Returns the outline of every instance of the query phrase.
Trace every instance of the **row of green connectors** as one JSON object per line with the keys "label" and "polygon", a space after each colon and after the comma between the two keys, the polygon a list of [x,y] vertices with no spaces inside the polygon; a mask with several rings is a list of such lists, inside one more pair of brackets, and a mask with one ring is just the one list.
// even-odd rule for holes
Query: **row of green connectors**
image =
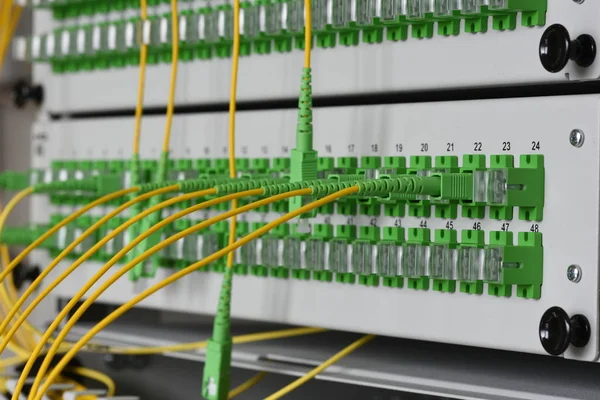
{"label": "row of green connectors", "polygon": [[[236,250],[234,270],[238,274],[285,279],[289,278],[364,285],[429,290],[450,293],[482,294],[487,283],[488,295],[510,297],[515,285],[517,297],[540,298],[543,275],[543,257],[542,234],[535,232],[520,232],[515,246],[512,232],[491,231],[486,245],[484,231],[463,230],[459,239],[456,230],[434,230],[432,239],[430,230],[426,228],[378,227],[367,226],[359,227],[344,225],[315,224],[311,234],[297,232],[295,223],[280,226],[261,238]],[[183,268],[222,249],[227,242],[228,224],[223,221],[202,232],[184,238],[160,251],[160,266],[167,268]],[[42,246],[50,250],[51,256],[56,256],[100,218],[83,215],[72,224],[63,228]],[[41,235],[47,226],[30,227],[6,227],[2,234],[2,242],[11,245],[27,245]],[[116,218],[87,238],[68,255],[70,259],[78,258],[102,238],[124,222],[125,218]],[[121,233],[103,247],[92,259],[106,262],[127,244],[125,235]],[[177,231],[189,228],[194,223],[190,220],[179,220],[172,228],[163,231],[163,240]],[[242,222],[238,224],[237,235],[244,236],[265,224]],[[221,259],[201,271],[225,272],[225,259]],[[51,219],[52,226],[64,217],[54,214]]]}
{"label": "row of green connectors", "polygon": [[[519,298],[540,298],[543,275],[543,256],[542,237],[541,233],[519,232],[517,246],[513,242],[513,232],[491,231],[486,245],[483,231],[469,230],[462,231],[459,243],[457,230],[436,230],[432,241],[430,230],[425,228],[408,228],[406,238],[404,227],[358,227],[342,225],[336,227],[326,224],[315,224],[311,234],[297,233],[295,225],[283,226],[261,238],[260,251],[256,242],[245,245],[236,255],[235,273],[245,275],[249,273],[256,276],[313,280],[370,286],[405,287],[418,290],[430,290],[449,293],[459,292],[471,294],[483,294],[484,282],[488,288],[488,294],[494,296],[511,297],[513,285]],[[248,225],[254,230],[265,224],[259,223],[243,224],[240,234],[247,233]],[[303,241],[305,245],[304,263],[301,254]],[[326,245],[329,250],[329,259],[326,258]]]}
{"label": "row of green connectors", "polygon": [[[457,230],[435,230],[433,242],[427,228],[409,228],[406,239],[404,229],[397,227],[360,227],[357,232],[356,227],[343,225],[336,227],[326,224],[315,224],[311,234],[297,232],[295,224],[280,226],[260,239],[260,246],[255,242],[249,243],[236,251],[234,269],[237,274],[279,278],[310,279],[321,281],[374,286],[403,287],[406,279],[408,288],[452,293],[456,291],[472,294],[482,294],[486,282],[489,295],[508,297],[512,295],[512,287],[516,286],[517,296],[527,298],[540,298],[543,268],[543,248],[540,233],[522,232],[518,234],[518,245],[514,246],[512,232],[495,231],[489,233],[489,242],[485,244],[483,231],[469,230],[462,231],[461,242],[457,240]],[[165,254],[172,255],[163,261],[163,267],[184,267],[215,252],[226,243],[228,231],[226,223],[222,223],[208,232],[182,239],[170,249],[165,249]],[[243,236],[265,224],[242,222],[238,226],[238,235]],[[225,267],[224,260],[220,260],[203,271],[223,272]],[[306,250],[304,264],[302,262],[301,248],[304,241]],[[192,223],[181,223],[180,228],[188,228]],[[327,244],[329,248],[329,259],[325,258]],[[377,247],[377,258],[373,255]]]}
{"label": "row of green connectors", "polygon": [[[130,168],[131,160],[56,160],[51,163],[48,182],[54,182],[72,180],[80,180],[99,175],[115,174],[122,177],[122,187],[129,187],[131,183]],[[177,181],[197,178],[204,174],[209,175],[228,175],[228,159],[222,159],[179,159],[169,160],[169,180]],[[240,157],[237,161],[238,169],[242,175],[252,176],[252,174],[283,173],[289,169],[289,160],[285,158],[276,158],[272,160],[264,158],[249,159]],[[20,190],[26,188],[31,183],[38,183],[44,179],[44,171],[32,171],[25,173],[3,173],[0,177],[0,187],[7,190]],[[59,205],[75,205],[86,204],[96,197],[87,194],[70,192],[57,192],[50,195],[52,203]],[[158,160],[141,160],[140,184],[153,182],[158,164]],[[115,205],[121,204],[125,199],[114,200]]]}
{"label": "row of green connectors", "polygon": [[[422,0],[428,4],[403,14],[396,14],[395,0],[382,0],[390,3],[390,7],[383,7],[379,16],[374,3],[369,0],[358,0],[355,5],[359,8],[353,21],[352,14],[344,11],[347,6],[330,8],[321,0],[313,2],[313,30],[317,47],[331,48],[337,45],[358,46],[361,36],[364,43],[381,43],[385,38],[392,41],[407,40],[410,29],[413,38],[432,38],[436,24],[439,35],[448,36],[459,35],[462,24],[466,33],[487,32],[490,17],[494,30],[515,30],[517,23],[517,15],[521,13],[522,26],[544,26],[548,0],[494,0],[494,5],[478,5],[467,10],[450,8],[446,3],[429,11],[430,0]],[[137,64],[139,60],[139,42],[137,38],[143,30],[139,18],[60,28],[48,34],[29,38],[23,59],[50,62],[57,73],[96,69],[119,68]],[[256,54],[282,53],[304,48],[303,0],[257,0],[253,2],[241,2],[244,31],[241,36],[240,55],[245,56]],[[180,18],[180,56],[182,61],[231,57],[233,37],[233,12],[230,3],[217,6],[182,11]],[[149,16],[148,63],[171,63],[171,18],[169,14]],[[74,14],[79,5],[73,5],[70,11],[62,14]],[[262,14],[266,15],[264,26],[258,23]],[[121,8],[127,1],[115,1]],[[94,9],[86,3],[87,13]]]}
{"label": "row of green connectors", "polygon": [[[103,14],[128,10],[138,10],[140,7],[140,0],[63,0],[59,1],[45,0],[39,0],[34,3],[39,8],[49,8],[52,12],[55,19],[61,20],[75,18],[83,16],[91,16],[99,14]],[[147,0],[148,7],[154,7],[163,4],[170,4],[170,0]],[[193,0],[180,0],[181,3],[188,3]]]}
{"label": "row of green connectors", "polygon": [[486,165],[486,155],[464,155],[461,167],[457,156],[410,156],[408,166],[406,157],[399,156],[381,157],[370,156],[360,157],[341,157],[336,160],[332,158],[319,158],[319,170],[323,177],[335,170],[347,174],[358,174],[370,178],[409,174],[427,176],[434,172],[473,174],[476,187],[480,188],[472,201],[432,200],[425,196],[405,195],[392,195],[388,198],[376,198],[360,199],[346,198],[319,208],[321,214],[334,214],[336,210],[338,214],[352,216],[357,214],[371,216],[380,216],[401,217],[408,216],[427,218],[432,216],[432,207],[436,218],[453,219],[458,218],[458,206],[461,205],[461,215],[465,218],[484,218],[486,209],[489,208],[489,218],[500,220],[513,220],[513,207],[519,208],[519,219],[539,221],[543,219],[545,177],[544,168],[544,159],[542,155],[521,155],[519,168],[515,167],[514,155],[495,155],[490,157],[489,166]]}
{"label": "row of green connectors", "polygon": [[[358,198],[349,197],[321,207],[318,212],[325,215],[336,213],[349,216],[357,215],[401,217],[408,216],[427,218],[433,215],[437,218],[454,219],[458,217],[458,206],[461,206],[461,216],[467,218],[484,218],[488,208],[490,219],[512,220],[514,207],[518,207],[518,219],[538,221],[543,220],[544,194],[544,160],[542,155],[521,155],[519,167],[515,167],[514,155],[495,155],[490,157],[488,166],[485,155],[464,155],[460,166],[458,156],[412,156],[408,159],[401,156],[379,157],[372,156],[358,157],[322,157],[318,159],[317,169],[318,179],[324,179],[333,174],[361,176],[366,179],[392,177],[404,174],[427,176],[433,173],[463,173],[473,175],[476,186],[475,197],[471,200],[440,200],[422,196],[395,194],[385,197]],[[52,161],[50,172],[52,181],[80,180],[99,175],[115,174],[122,177],[122,187],[129,187],[129,160],[98,161],[90,160],[78,161],[72,160]],[[169,180],[177,182],[207,176],[224,175],[228,173],[228,159],[176,159],[169,161]],[[291,161],[287,158],[240,158],[236,161],[241,177],[253,178],[262,176],[287,174]],[[50,194],[51,201],[58,205],[71,205],[86,204],[98,195],[74,191],[55,191]],[[0,176],[0,185],[18,187],[26,185],[28,181],[43,179],[42,173],[7,173]],[[142,184],[153,182],[157,164],[157,160],[141,160],[140,180]],[[272,211],[286,213],[287,205],[275,203]],[[221,204],[214,209],[226,210],[228,204]],[[126,199],[117,199],[114,204],[121,204]],[[180,208],[189,206],[189,203],[182,203]],[[258,212],[269,211],[266,207]]]}

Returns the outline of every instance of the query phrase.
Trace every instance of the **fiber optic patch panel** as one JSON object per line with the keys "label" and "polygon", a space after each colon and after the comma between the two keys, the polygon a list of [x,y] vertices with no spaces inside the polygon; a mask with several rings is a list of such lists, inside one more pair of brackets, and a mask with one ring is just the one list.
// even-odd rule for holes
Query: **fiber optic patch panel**
{"label": "fiber optic patch panel", "polygon": [[[232,314],[237,317],[308,325],[534,353],[545,353],[538,336],[540,320],[546,311],[557,304],[571,315],[586,315],[591,325],[591,337],[586,347],[567,349],[566,358],[592,361],[598,357],[598,274],[597,223],[600,200],[595,184],[582,184],[581,171],[586,171],[586,182],[598,182],[598,134],[598,95],[448,102],[314,109],[315,147],[319,155],[319,178],[348,174],[374,179],[405,175],[427,180],[441,174],[475,177],[473,199],[482,194],[480,201],[442,200],[433,197],[349,198],[321,208],[309,222],[310,236],[296,219],[235,252],[235,272]],[[33,133],[32,172],[0,184],[17,186],[34,176],[37,181],[116,176],[123,186],[128,181],[127,150],[132,122],[131,118],[60,120],[37,124]],[[296,125],[296,110],[241,111],[237,118],[237,164],[241,180],[262,177],[285,179],[293,136]],[[221,176],[227,174],[227,113],[175,115],[169,179],[192,179],[202,175]],[[120,304],[145,287],[221,247],[228,237],[225,221],[164,249],[151,264],[153,268],[120,280],[99,299],[110,304]],[[213,314],[224,264],[217,262],[145,300],[143,307]],[[34,195],[31,226],[8,226],[1,239],[23,244],[82,204],[85,192]],[[78,220],[37,251],[32,261],[46,266],[51,256],[117,204],[112,204]],[[57,288],[57,297],[69,298],[98,267],[129,240],[126,232],[105,246],[94,261],[86,264]],[[144,179],[150,179],[158,156],[163,117],[145,117],[141,153]],[[285,212],[288,204],[283,202],[245,214],[239,218],[238,235],[245,235]],[[223,211],[223,206],[195,212],[164,230],[163,238]],[[577,284],[568,278],[567,270],[575,265],[583,273]],[[498,189],[511,195],[498,204],[493,198]],[[76,248],[74,256],[82,254],[99,236]],[[114,229],[123,219],[115,219],[100,235]],[[180,210],[181,206],[164,211],[164,217]],[[570,113],[562,112],[568,100]],[[69,265],[65,261],[57,273]]]}
{"label": "fiber optic patch panel", "polygon": [[[490,244],[484,247],[484,231],[463,230],[459,247],[456,231],[436,230],[433,242],[428,228],[410,228],[405,239],[404,228],[371,226],[359,227],[342,225],[316,224],[312,235],[302,233],[292,224],[279,227],[259,242],[247,244],[239,253],[235,272],[260,276],[291,277],[302,279],[312,279],[329,281],[356,283],[377,287],[382,276],[384,286],[402,287],[406,275],[411,288],[428,289],[430,277],[434,278],[434,291],[455,292],[458,271],[461,292],[482,294],[484,279],[489,285],[489,294],[510,296],[512,284],[517,285],[519,297],[539,298],[542,280],[542,252],[541,233],[519,233],[519,246],[513,249],[512,232],[490,232]],[[539,154],[522,156],[520,168],[501,168],[497,161],[503,160],[512,165],[512,156],[495,156],[491,170],[470,171],[473,160],[478,159],[480,166],[485,165],[485,156],[466,155],[463,175],[471,179],[470,188],[474,193],[463,207],[463,216],[481,216],[489,204],[491,218],[511,220],[513,206],[519,206],[519,218],[542,220],[544,184],[543,159]],[[433,201],[436,217],[457,218],[458,201],[432,199],[428,196],[396,196],[392,192],[390,197],[348,199],[322,207],[319,212],[326,215],[339,214],[352,217],[358,215],[380,216],[382,205],[386,216],[403,217],[407,201],[409,216],[430,216]],[[226,223],[219,223],[210,232],[181,239],[177,246],[164,249],[159,262],[162,267],[183,266],[202,256],[206,257],[220,249],[226,242],[228,228]],[[356,158],[346,157],[338,160],[338,168],[331,170],[321,169],[323,177],[342,172],[358,177],[381,173],[380,179],[407,173],[404,157],[385,157],[382,166],[381,157],[362,157],[359,168],[344,168],[344,164],[358,165]],[[86,180],[86,174],[107,174],[123,169],[124,161],[66,161],[52,164],[50,175],[68,180],[78,176]],[[55,256],[99,218],[83,216],[57,233],[45,246]],[[49,226],[7,229],[3,233],[3,242],[18,245],[28,245],[47,229],[68,216],[56,214],[50,217]],[[198,177],[208,169],[218,174],[219,168],[210,168],[210,160],[202,159],[194,163],[190,160],[173,160],[170,173],[174,177]],[[458,172],[458,158],[454,156],[436,156],[436,167],[431,169],[417,169],[420,164],[431,166],[430,156],[412,157],[409,172],[416,174],[449,171],[443,164],[453,164]],[[50,201],[62,209],[85,204],[95,198],[75,191],[51,193]],[[270,160],[263,158],[251,160],[240,158],[238,162],[242,173],[252,180],[249,170],[261,177],[269,171]],[[106,230],[102,229],[87,239],[71,255],[72,259],[80,256],[120,223],[114,219]],[[125,234],[111,241],[96,258],[107,261],[125,246]],[[191,227],[193,219],[183,218],[162,234],[165,239],[173,233]],[[258,213],[287,213],[287,203],[281,202],[258,209]],[[241,237],[262,226],[262,222],[245,222],[237,227]],[[506,189],[501,185],[535,188],[535,193],[525,194],[519,190]],[[225,266],[221,260],[210,268],[223,273]],[[176,209],[188,208],[190,202],[183,202]],[[133,277],[155,277],[153,273]],[[165,210],[165,215],[173,214],[174,210]],[[251,199],[244,199],[240,204],[248,204]],[[271,177],[277,177],[277,171],[271,171]],[[193,168],[194,164],[201,167],[200,171]],[[334,161],[323,157],[322,161]]]}
{"label": "fiber optic patch panel", "polygon": [[[551,0],[506,0],[457,2],[447,1],[366,1],[352,2],[314,2],[313,27],[315,32],[314,75],[315,95],[334,95],[429,89],[589,80],[600,77],[600,67],[595,61],[595,38],[599,37],[596,19],[600,10],[595,2]],[[148,23],[141,27],[133,2],[52,2],[53,12],[39,7],[35,12],[35,36],[18,40],[15,47],[18,56],[35,62],[35,79],[45,84],[47,109],[55,112],[130,107],[134,105],[139,39],[148,43],[150,68],[148,77],[153,83],[146,91],[146,105],[162,105],[168,85],[171,28],[168,5],[158,3],[153,6]],[[242,9],[242,65],[239,83],[239,100],[292,98],[296,96],[303,44],[303,15],[299,1],[267,2],[244,2]],[[178,81],[177,104],[227,101],[231,43],[231,5],[219,2],[189,1],[180,3],[181,74]],[[577,52],[568,49],[582,45],[585,51]],[[109,93],[100,89],[109,85],[113,88]]]}

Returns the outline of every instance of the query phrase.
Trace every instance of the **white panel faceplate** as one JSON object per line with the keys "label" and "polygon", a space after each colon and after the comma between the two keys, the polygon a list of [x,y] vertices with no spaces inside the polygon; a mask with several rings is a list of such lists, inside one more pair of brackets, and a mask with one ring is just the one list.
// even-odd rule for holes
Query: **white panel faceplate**
{"label": "white panel faceplate", "polygon": [[[371,45],[362,43],[356,47],[337,46],[333,49],[315,49],[312,61],[314,92],[318,96],[447,88],[474,87],[590,80],[600,78],[600,61],[585,70],[572,62],[560,73],[551,74],[542,67],[538,54],[540,38],[546,28],[555,23],[563,24],[574,38],[585,32],[600,40],[600,2],[591,0],[580,3],[568,0],[548,0],[547,26],[531,28],[521,27],[519,19],[516,31],[494,31],[491,26],[486,34],[467,34],[462,26],[458,37],[443,37],[436,34],[432,39],[409,39],[404,42],[387,42]],[[136,98],[138,75],[137,67],[59,75],[52,74],[49,65],[35,64],[34,80],[43,83],[46,89],[46,108],[53,112],[134,107]],[[287,54],[254,55],[240,59],[238,100],[257,100],[291,98],[298,96],[303,58],[302,51],[297,50]],[[214,59],[180,64],[177,91],[177,104],[225,102],[229,99],[230,59]],[[169,86],[169,64],[148,67],[145,101],[147,105],[165,105]],[[44,33],[58,26],[47,11],[35,12],[35,32]],[[118,19],[124,15],[115,14],[110,19]]]}
{"label": "white panel faceplate", "polygon": [[[315,109],[314,114],[316,147],[321,155],[343,156],[386,155],[454,155],[473,154],[475,142],[481,142],[484,155],[541,153],[545,155],[546,175],[545,219],[538,225],[544,241],[544,283],[540,300],[445,293],[307,281],[235,276],[232,314],[237,317],[317,326],[426,340],[544,354],[538,338],[538,321],[545,310],[558,304],[571,315],[581,313],[588,317],[592,326],[592,340],[583,350],[570,349],[564,356],[581,360],[595,360],[598,355],[598,304],[599,138],[598,95],[538,98]],[[47,167],[52,159],[127,158],[130,154],[133,118],[110,119],[66,121],[38,125],[34,131],[34,167]],[[269,157],[285,156],[282,147],[292,147],[296,121],[296,110],[239,112],[237,119],[237,154],[246,149],[249,157],[262,157],[265,146]],[[171,157],[204,157],[204,149],[208,147],[211,157],[222,157],[227,143],[227,113],[175,116]],[[218,273],[195,273],[142,302],[144,307],[200,313],[214,313],[221,277]],[[141,145],[142,157],[158,157],[165,118],[144,118]],[[129,299],[139,290],[170,274],[171,270],[161,270],[155,280],[142,280],[135,287],[127,278],[120,280],[100,298],[107,303],[119,304]],[[97,263],[87,263],[58,288],[57,295],[70,297],[98,268]],[[52,209],[43,196],[37,196],[32,211],[33,221],[46,222]],[[566,269],[571,264],[581,265],[584,278],[576,284],[566,280]],[[580,149],[569,144],[569,133],[576,128],[585,132],[585,143]],[[509,226],[513,232],[528,231],[533,223],[514,219]],[[500,230],[504,221],[483,219],[482,230]],[[475,221],[460,218],[453,222],[456,230],[471,229]],[[430,229],[443,229],[448,220],[429,218],[427,222]],[[407,217],[400,220],[403,227],[417,227],[422,219]],[[394,218],[379,217],[376,223],[382,226],[394,225]],[[359,216],[354,220],[359,226],[368,224],[371,217]],[[38,252],[36,260],[46,266],[49,261],[47,255]],[[346,217],[335,217],[333,223],[346,223]],[[511,151],[503,152],[504,142],[511,142]],[[532,142],[539,142],[541,150],[532,150]],[[35,135],[47,131],[47,140]],[[454,151],[448,152],[448,143],[454,143]],[[354,144],[354,153],[348,153],[349,144]],[[397,144],[402,144],[402,153],[396,152]],[[378,145],[378,152],[372,152],[374,143]],[[429,151],[421,151],[426,143]]]}

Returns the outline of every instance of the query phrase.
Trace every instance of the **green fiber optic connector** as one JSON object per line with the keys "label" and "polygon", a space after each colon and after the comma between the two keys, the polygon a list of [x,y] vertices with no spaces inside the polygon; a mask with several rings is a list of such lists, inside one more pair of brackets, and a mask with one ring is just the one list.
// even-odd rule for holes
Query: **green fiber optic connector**
{"label": "green fiber optic connector", "polygon": [[430,248],[430,275],[433,279],[433,290],[441,292],[452,293],[456,292],[456,278],[454,275],[453,252],[458,248],[457,231],[445,229],[439,229],[434,232],[434,241]]}
{"label": "green fiber optic connector", "polygon": [[[293,47],[293,37],[292,32],[288,31],[289,27],[287,23],[285,23],[286,29],[283,29],[284,24],[278,24],[279,31],[274,33],[273,38],[275,51],[279,53],[284,53],[291,52]],[[289,4],[292,3],[288,0],[273,0],[274,7],[278,10],[282,10],[285,6],[282,4],[287,3],[288,5],[287,12],[290,13],[291,12]]]}
{"label": "green fiber optic connector", "polygon": [[[73,250],[73,251],[69,256],[73,258],[76,258],[80,256],[92,247],[99,240],[98,235],[98,231],[97,231],[85,238],[83,242]],[[74,238],[80,237],[84,231],[90,228],[93,223],[92,217],[88,215],[83,215],[75,220],[73,225],[73,232]]]}
{"label": "green fiber optic connector", "polygon": [[513,232],[496,231],[490,232],[489,243],[486,247],[485,252],[484,278],[488,286],[489,295],[508,297],[512,295],[512,286],[517,285],[517,296],[522,298],[537,299],[541,298],[541,290],[543,279],[543,257],[542,234],[537,232],[518,232],[518,246],[513,245]]}
{"label": "green fiber optic connector", "polygon": [[[174,243],[174,252],[175,268],[182,269],[200,259],[197,253],[197,235],[190,235],[178,240],[182,243]],[[189,219],[180,219],[174,222],[175,231],[180,232],[191,227],[193,222]]]}
{"label": "green fiber optic connector", "polygon": [[[376,178],[378,169],[381,167],[381,157],[369,156],[361,157],[360,167],[356,173],[361,174],[370,179]],[[359,213],[363,215],[374,216],[379,216],[381,212],[381,202],[374,198],[370,197],[371,198],[363,198],[358,200]]]}
{"label": "green fiber optic connector", "polygon": [[[278,226],[262,237],[262,245],[261,252],[262,266],[269,270],[273,269],[277,270],[281,266],[279,256],[279,246],[280,240],[289,235],[289,225],[285,224]],[[290,264],[287,265],[290,267],[294,267],[300,263],[300,242],[298,241],[298,248],[287,248],[285,251],[287,260]],[[288,244],[297,244],[291,242]]]}
{"label": "green fiber optic connector", "polygon": [[[296,229],[290,233],[290,228],[296,228],[289,224],[284,224],[275,228],[263,237],[262,258],[264,266],[269,268],[269,276],[281,279],[288,279],[290,274],[290,269],[298,269],[301,265],[301,256],[302,252],[301,247],[303,239],[296,235]],[[281,241],[283,242],[283,258],[279,263],[279,255],[278,246]],[[268,253],[264,251],[268,248]]]}
{"label": "green fiber optic connector", "polygon": [[373,267],[372,262],[374,245],[380,240],[380,228],[375,226],[361,226],[359,229],[359,238],[352,243],[352,269],[354,274],[358,275],[358,282],[363,285],[375,287],[379,285],[379,277]]}
{"label": "green fiber optic connector", "polygon": [[522,25],[527,27],[536,26],[544,26],[546,23],[546,16],[548,4],[548,0],[507,0],[505,11],[521,11],[521,17]]}
{"label": "green fiber optic connector", "polygon": [[[214,49],[211,43],[204,39],[198,41],[195,47],[195,56],[200,60],[209,60],[213,57]],[[213,8],[209,7],[202,7],[197,10],[198,18],[205,20],[212,18]]]}
{"label": "green fiber optic connector", "polygon": [[408,288],[422,290],[429,290],[430,278],[426,275],[427,269],[427,257],[426,252],[430,242],[430,230],[426,228],[409,228],[407,232],[407,240],[403,247],[402,266],[402,274],[407,278]]}
{"label": "green fiber optic connector", "polygon": [[458,278],[460,282],[460,292],[471,294],[483,294],[483,281],[480,279],[481,275],[481,267],[480,263],[481,253],[480,249],[484,249],[484,232],[479,230],[463,230],[461,234],[461,241],[458,256]]}
{"label": "green fiber optic connector", "polygon": [[[202,234],[203,240],[202,252],[204,257],[208,257],[208,256],[224,247],[228,243],[229,231],[229,223],[226,221],[221,221],[209,228],[209,231]],[[216,272],[223,273],[226,268],[226,256],[216,261],[210,266],[210,269]]]}
{"label": "green fiber optic connector", "polygon": [[[312,104],[312,81],[310,68],[304,68],[302,73],[301,90],[299,101],[298,119],[296,137],[296,146],[291,152],[291,160],[290,183],[316,180],[318,176],[317,171],[317,162],[318,156],[313,147]],[[299,196],[289,199],[290,211],[296,210],[312,200],[310,196]],[[316,210],[308,213],[302,214],[300,218],[308,218],[316,216]]]}
{"label": "green fiber optic connector", "polygon": [[[451,200],[445,199],[443,200],[432,200],[432,204],[434,205],[435,214],[436,218],[449,219],[456,219],[458,215],[458,200]],[[459,173],[458,162],[458,156],[436,156],[435,159],[434,171],[440,173]]]}
{"label": "green fiber optic connector", "polygon": [[[142,167],[142,163],[139,157],[139,154],[133,154],[132,157],[127,164],[130,176],[130,184],[133,186],[140,186],[140,190],[136,193],[132,193],[129,197],[130,200],[139,195],[155,189],[146,188],[143,184],[147,182],[148,176],[147,169]],[[141,213],[148,202],[144,201],[132,205],[129,210],[130,217],[135,217]],[[131,225],[128,229],[128,233],[131,238],[139,236],[142,223],[141,221]],[[132,259],[137,255],[135,250],[126,255],[128,260]],[[124,169],[124,163],[118,164],[119,169]]]}
{"label": "green fiber optic connector", "polygon": [[329,264],[330,269],[335,275],[335,280],[339,283],[354,284],[356,279],[355,275],[351,271],[350,267],[351,263],[348,252],[348,247],[356,237],[356,226],[346,225],[337,225],[335,230],[336,236],[330,241]]}
{"label": "green fiber optic connector", "polygon": [[[239,248],[235,251],[234,264],[233,268],[236,275],[247,275],[251,266],[256,264],[256,244],[251,242]],[[246,236],[250,231],[250,224],[245,221],[238,221],[236,228],[236,236],[241,237]]]}
{"label": "green fiber optic connector", "polygon": [[[100,260],[106,262],[111,258],[117,253],[124,248],[125,244],[125,232],[122,232],[114,238],[108,242],[106,244],[103,248],[99,250],[98,255]],[[110,220],[106,223],[104,231],[98,235],[102,237],[111,233],[122,224],[126,222],[126,218],[122,217],[118,217]]]}
{"label": "green fiber optic connector", "polygon": [[185,33],[180,37],[179,46],[180,51],[179,54],[179,59],[183,62],[188,62],[194,59],[196,54],[194,50],[195,44],[194,40],[197,38],[193,37],[188,37],[191,31],[198,28],[193,25],[199,23],[194,19],[195,15],[194,10],[190,9],[180,10],[180,22],[181,20],[185,21],[186,29]]}
{"label": "green fiber optic connector", "polygon": [[476,188],[473,199],[462,200],[458,201],[461,206],[461,215],[465,218],[481,218],[485,217],[486,195],[485,189],[486,185],[485,179],[486,171],[486,155],[479,155],[467,154],[463,156],[462,168],[461,166],[460,171],[462,173],[468,173],[472,174]]}
{"label": "green fiber optic connector", "polygon": [[202,390],[202,395],[205,400],[223,400],[227,399],[229,390],[231,375],[231,362],[232,342],[230,330],[230,310],[232,290],[233,272],[233,268],[227,268],[224,275],[221,290],[217,312],[214,319],[213,328],[213,334],[206,347],[206,359],[203,373]]}
{"label": "green fiber optic connector", "polygon": [[[415,217],[430,217],[431,213],[431,200],[417,197],[407,199],[408,209],[408,215]],[[432,168],[432,158],[429,156],[410,156],[410,168],[407,169],[408,174],[413,174],[419,176],[427,176]]]}
{"label": "green fiber optic connector", "polygon": [[[406,174],[406,158],[401,156],[392,156],[388,157],[383,157],[383,165],[379,170],[379,176],[386,175],[389,177],[391,175],[401,175]],[[383,205],[384,213],[385,216],[394,217],[405,217],[406,201],[403,199],[398,199],[380,198],[376,200]]]}
{"label": "green fiber optic connector", "polygon": [[513,219],[513,207],[519,207],[519,219],[530,221],[541,221],[543,217],[545,178],[544,159],[543,155],[521,155],[519,168],[514,168],[514,157],[510,155],[497,155],[491,157],[488,181],[488,196],[487,200],[490,207],[490,218],[497,219]]}
{"label": "green fiber optic connector", "polygon": [[221,4],[214,7],[218,18],[224,22],[224,35],[219,37],[215,45],[214,43],[215,54],[217,58],[226,58],[231,57],[232,52],[233,32],[233,12],[231,4]]}
{"label": "green fiber optic connector", "polygon": [[326,269],[326,243],[331,241],[334,236],[334,226],[329,224],[314,224],[312,228],[312,232],[306,240],[306,269],[312,272],[312,279],[315,280],[325,282],[331,282],[333,278],[332,270]]}
{"label": "green fiber optic connector", "polygon": [[[141,277],[147,277],[151,278],[155,276],[156,272],[160,265],[160,257],[156,254],[136,266],[129,272],[130,279],[134,281]],[[161,154],[161,157],[155,177],[154,181],[160,184],[167,180],[169,161],[169,153],[166,151]],[[161,239],[161,232],[159,231],[151,235],[140,243],[137,247],[135,252],[132,252],[132,256],[136,256],[153,247],[159,243]],[[158,222],[161,216],[162,212],[155,212],[142,220],[139,226],[139,232],[144,232],[148,230]],[[164,200],[164,196],[153,196],[148,203],[147,207],[152,207],[157,205]]]}
{"label": "green fiber optic connector", "polygon": [[289,277],[290,271],[293,279],[308,280],[310,277],[310,271],[308,267],[304,268],[301,262],[301,250],[302,242],[310,238],[310,232],[304,232],[298,229],[298,224],[291,224],[291,233],[284,238],[284,258],[285,267],[282,267],[277,270],[271,270],[271,274],[284,278]]}
{"label": "green fiber optic connector", "polygon": [[404,279],[402,275],[399,253],[401,247],[404,241],[405,235],[404,227],[383,227],[382,240],[378,243],[377,264],[377,272],[382,278],[382,282],[383,286],[394,288],[402,288],[404,285]]}
{"label": "green fiber optic connector", "polygon": [[[258,277],[267,277],[269,273],[269,270],[264,261],[260,265],[256,260],[255,264],[251,265],[250,268],[251,275]],[[250,225],[252,231],[255,231],[266,225],[266,223],[260,222],[252,222]]]}

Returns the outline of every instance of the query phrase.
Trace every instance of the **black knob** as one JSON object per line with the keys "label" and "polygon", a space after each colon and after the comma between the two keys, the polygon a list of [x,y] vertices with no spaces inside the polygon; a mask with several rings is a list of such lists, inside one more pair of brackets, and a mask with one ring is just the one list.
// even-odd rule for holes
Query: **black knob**
{"label": "black knob", "polygon": [[554,73],[559,72],[565,68],[569,60],[575,61],[578,66],[586,68],[592,65],[596,57],[596,43],[593,37],[587,34],[580,35],[577,39],[571,40],[568,30],[563,25],[555,24],[546,29],[541,38],[539,48],[539,56],[543,66],[548,71]]}
{"label": "black knob", "polygon": [[17,82],[13,88],[13,100],[14,104],[17,108],[21,108],[25,106],[28,101],[32,101],[39,105],[43,102],[44,96],[44,91],[42,85],[29,85],[26,81],[22,80]]}
{"label": "black knob", "polygon": [[580,348],[588,344],[591,334],[591,329],[589,321],[584,315],[579,314],[569,318],[568,314],[561,308],[556,306],[548,309],[541,318],[539,328],[539,335],[541,343],[546,352],[556,356],[564,353],[570,345]]}
{"label": "black knob", "polygon": [[18,264],[14,270],[12,276],[14,285],[17,289],[21,289],[23,285],[27,282],[33,282],[41,273],[40,266],[26,266],[22,264]]}

